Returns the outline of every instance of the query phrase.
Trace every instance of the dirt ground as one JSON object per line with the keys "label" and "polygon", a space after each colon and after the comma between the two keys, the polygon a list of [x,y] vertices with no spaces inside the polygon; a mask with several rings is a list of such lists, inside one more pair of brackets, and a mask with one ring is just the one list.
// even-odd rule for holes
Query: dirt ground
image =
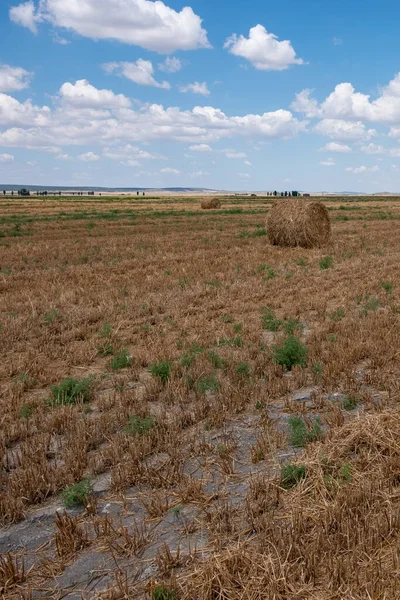
{"label": "dirt ground", "polygon": [[333,225],[330,245],[317,251],[269,246],[265,223],[273,198],[223,197],[221,209],[201,211],[198,198],[0,198],[0,403],[0,596],[6,598],[205,600],[397,600],[400,596],[400,372],[398,343],[400,331],[400,197],[325,198]]}

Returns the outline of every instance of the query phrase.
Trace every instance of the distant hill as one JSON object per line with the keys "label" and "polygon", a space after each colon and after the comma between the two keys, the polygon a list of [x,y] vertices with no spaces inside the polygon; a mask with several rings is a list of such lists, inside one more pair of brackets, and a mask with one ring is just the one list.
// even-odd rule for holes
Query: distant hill
{"label": "distant hill", "polygon": [[18,185],[14,184],[0,184],[0,194],[2,190],[13,191],[17,191],[22,188],[26,188],[28,190],[33,192],[42,190],[53,191],[59,191],[63,192],[68,191],[80,191],[111,192],[137,192],[135,191],[144,192],[156,192],[158,191],[179,193],[180,192],[216,192],[217,190],[202,188],[183,187],[161,188],[121,187],[122,188],[87,186],[48,186],[21,184]]}

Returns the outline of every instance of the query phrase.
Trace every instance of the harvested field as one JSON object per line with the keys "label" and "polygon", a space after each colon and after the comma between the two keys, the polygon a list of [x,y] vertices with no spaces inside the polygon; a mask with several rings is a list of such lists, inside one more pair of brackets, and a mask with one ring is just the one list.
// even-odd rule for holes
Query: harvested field
{"label": "harvested field", "polygon": [[281,600],[397,600],[400,596],[399,554],[400,540],[400,368],[397,343],[400,334],[398,268],[400,257],[400,198],[325,198],[332,224],[331,243],[322,249],[281,248],[267,244],[265,223],[273,198],[223,197],[221,210],[203,211],[197,198],[40,198],[0,200],[1,367],[0,592],[6,598],[217,600],[262,599]]}

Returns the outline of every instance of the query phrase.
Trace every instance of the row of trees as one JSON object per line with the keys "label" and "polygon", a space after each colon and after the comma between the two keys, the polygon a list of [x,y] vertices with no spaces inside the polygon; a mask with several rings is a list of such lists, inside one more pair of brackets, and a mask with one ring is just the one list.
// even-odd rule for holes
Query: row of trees
{"label": "row of trees", "polygon": [[279,192],[276,191],[272,192],[267,192],[267,196],[275,196],[275,197],[280,195],[282,197],[297,197],[301,195],[298,191],[294,191],[290,192],[291,191]]}

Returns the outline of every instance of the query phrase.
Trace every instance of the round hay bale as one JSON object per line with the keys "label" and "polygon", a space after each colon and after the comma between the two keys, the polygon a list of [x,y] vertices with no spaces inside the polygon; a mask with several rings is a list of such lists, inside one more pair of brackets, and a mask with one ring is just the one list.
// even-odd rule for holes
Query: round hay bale
{"label": "round hay bale", "polygon": [[268,237],[271,244],[288,247],[318,248],[329,242],[331,231],[331,227],[329,215],[327,208],[323,203],[319,202],[306,201],[296,198],[295,199],[281,200],[277,201],[272,207],[267,220],[267,227]]}
{"label": "round hay bale", "polygon": [[219,199],[215,197],[213,198],[203,198],[201,201],[201,205],[202,209],[206,210],[209,209],[216,209],[221,207],[221,203]]}

